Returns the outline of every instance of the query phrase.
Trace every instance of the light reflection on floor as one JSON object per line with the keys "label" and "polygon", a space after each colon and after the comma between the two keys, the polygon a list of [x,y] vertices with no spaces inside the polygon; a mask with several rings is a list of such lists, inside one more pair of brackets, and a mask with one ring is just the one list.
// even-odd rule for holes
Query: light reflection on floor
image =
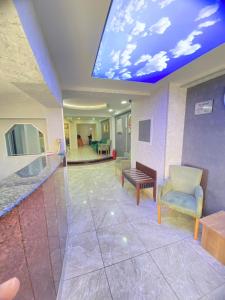
{"label": "light reflection on floor", "polygon": [[124,189],[115,174],[113,162],[92,165],[68,167],[69,190],[71,197],[68,207],[68,215],[69,229],[66,256],[58,300],[88,300],[97,299],[102,300],[113,299],[124,300],[128,299],[139,300],[156,299],[161,300],[187,299],[220,300],[225,299],[225,268],[200,247],[200,241],[193,241],[193,232],[194,222],[191,218],[167,209],[162,210],[162,225],[157,225],[157,216],[156,203],[150,199],[149,194],[143,193],[139,208],[135,201],[135,189],[126,181]]}
{"label": "light reflection on floor", "polygon": [[99,159],[107,157],[107,156],[103,154],[104,155],[97,154],[89,145],[85,145],[82,147],[77,148],[79,149],[69,150],[67,153],[67,160],[70,161],[83,161]]}

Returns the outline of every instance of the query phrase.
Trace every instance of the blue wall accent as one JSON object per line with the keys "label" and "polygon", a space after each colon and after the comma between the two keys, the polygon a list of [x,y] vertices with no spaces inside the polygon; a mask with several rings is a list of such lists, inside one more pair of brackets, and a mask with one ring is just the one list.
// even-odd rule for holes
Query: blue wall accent
{"label": "blue wall accent", "polygon": [[[186,163],[202,167],[208,169],[208,183],[206,193],[205,214],[209,214],[219,210],[225,210],[225,106],[223,102],[225,90],[225,75],[188,89],[187,94],[187,100],[185,121],[183,150],[182,163]],[[209,100],[210,99],[214,99],[213,112],[209,114],[201,115],[194,115],[195,103]]]}

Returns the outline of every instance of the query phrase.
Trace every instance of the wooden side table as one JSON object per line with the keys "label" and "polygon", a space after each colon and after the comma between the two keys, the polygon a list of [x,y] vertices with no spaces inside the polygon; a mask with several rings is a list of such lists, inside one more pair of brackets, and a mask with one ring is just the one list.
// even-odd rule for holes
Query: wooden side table
{"label": "wooden side table", "polygon": [[201,242],[202,247],[206,250],[223,264],[225,265],[225,211],[220,211],[218,212],[208,216],[201,219],[200,218],[200,222],[203,226]]}

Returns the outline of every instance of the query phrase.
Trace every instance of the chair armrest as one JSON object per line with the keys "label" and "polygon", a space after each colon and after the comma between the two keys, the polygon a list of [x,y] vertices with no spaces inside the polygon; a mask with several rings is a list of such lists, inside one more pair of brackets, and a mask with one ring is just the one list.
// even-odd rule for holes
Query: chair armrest
{"label": "chair armrest", "polygon": [[120,164],[121,162],[121,170],[130,169],[131,167],[131,161],[128,159],[125,159],[121,160]]}
{"label": "chair armrest", "polygon": [[117,164],[117,162],[121,162],[123,159],[123,161],[126,160],[130,160],[128,158],[124,157],[117,157],[115,161]]}
{"label": "chair armrest", "polygon": [[163,185],[159,185],[158,187],[157,196],[157,202],[159,202],[160,204],[161,200],[161,196],[162,197],[167,193],[173,189],[172,183],[170,179],[168,179],[168,181],[167,179]]}
{"label": "chair armrest", "polygon": [[200,186],[196,186],[194,192],[194,194],[196,201],[197,216],[200,218],[202,216],[203,202],[203,190],[201,186],[199,185]]}

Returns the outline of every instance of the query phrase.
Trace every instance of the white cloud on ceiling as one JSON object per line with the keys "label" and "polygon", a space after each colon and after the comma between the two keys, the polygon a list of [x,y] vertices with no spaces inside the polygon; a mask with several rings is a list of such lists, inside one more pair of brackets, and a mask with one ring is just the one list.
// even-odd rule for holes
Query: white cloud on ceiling
{"label": "white cloud on ceiling", "polygon": [[127,73],[124,73],[121,75],[122,79],[126,79],[124,80],[129,79],[132,77],[130,72],[125,72]]}
{"label": "white cloud on ceiling", "polygon": [[215,19],[217,20],[212,20],[206,21],[202,23],[201,22],[198,26],[198,28],[204,28],[209,27],[215,25],[218,21],[219,23],[220,19]]}
{"label": "white cloud on ceiling", "polygon": [[131,65],[130,59],[133,52],[136,49],[137,45],[133,43],[128,43],[130,44],[127,44],[125,49],[122,53],[120,50],[117,50],[117,51],[113,49],[110,54],[113,65],[106,73],[105,71],[105,76],[111,79],[120,79],[115,77],[114,77],[116,73],[115,71],[121,69],[122,67],[122,70],[118,73],[122,74],[122,78],[125,79],[127,79],[131,77],[129,72],[126,67]]}
{"label": "white cloud on ceiling", "polygon": [[161,9],[167,6],[176,0],[152,0],[152,2],[157,2],[159,5]]}
{"label": "white cloud on ceiling", "polygon": [[216,2],[216,4],[210,5],[207,6],[200,10],[200,11],[197,18],[196,17],[196,21],[209,17],[214,14],[216,13],[219,8],[219,6]]}
{"label": "white cloud on ceiling", "polygon": [[145,30],[146,24],[138,21],[136,21],[135,27],[133,29],[131,33],[132,35],[136,35],[136,36],[138,35]]}
{"label": "white cloud on ceiling", "polygon": [[162,34],[171,26],[171,22],[169,18],[168,17],[164,17],[162,18],[157,22],[150,27],[149,30],[152,33]]}
{"label": "white cloud on ceiling", "polygon": [[121,74],[127,72],[128,70],[129,69],[125,68],[121,70],[120,70],[119,74]]}
{"label": "white cloud on ceiling", "polygon": [[145,32],[141,35],[141,37],[145,37],[149,34],[146,32]]}
{"label": "white cloud on ceiling", "polygon": [[124,31],[126,25],[130,25],[134,23],[133,13],[137,12],[145,7],[145,0],[130,0],[128,4],[125,8],[122,7],[122,3],[121,1],[117,7],[117,11],[116,14],[113,18],[109,27],[111,31],[116,32],[120,32]]}
{"label": "white cloud on ceiling", "polygon": [[120,60],[120,64],[123,66],[121,67],[126,67],[131,65],[130,59],[131,57],[131,55],[135,49],[136,49],[137,45],[133,43],[134,44],[127,44],[126,49],[121,53]]}
{"label": "white cloud on ceiling", "polygon": [[131,42],[133,38],[134,37],[130,34],[129,36],[128,34],[128,42]]}
{"label": "white cloud on ceiling", "polygon": [[119,68],[120,56],[120,52],[122,51],[118,50],[119,51],[112,50],[111,55],[110,53],[112,60],[112,61],[114,64],[114,68],[117,69]]}
{"label": "white cloud on ceiling", "polygon": [[154,55],[155,56],[147,55],[142,55],[135,64],[136,65],[140,64],[138,63],[146,62],[146,64],[136,72],[136,76],[142,76],[150,74],[155,72],[165,70],[163,69],[167,68],[167,63],[165,62],[169,61],[169,59],[166,51],[160,51],[160,52]]}
{"label": "white cloud on ceiling", "polygon": [[167,6],[176,0],[164,0],[159,3],[159,4],[161,8],[163,8]]}
{"label": "white cloud on ceiling", "polygon": [[115,73],[113,68],[110,68],[109,71],[105,72],[105,76],[108,78],[112,79],[114,77]]}
{"label": "white cloud on ceiling", "polygon": [[185,40],[180,40],[177,44],[175,48],[171,50],[172,53],[174,58],[177,58],[184,55],[188,55],[192,54],[201,48],[201,44],[198,43],[194,44],[193,43],[194,38],[197,36],[202,34],[204,32],[195,30],[192,32],[191,32]]}
{"label": "white cloud on ceiling", "polygon": [[139,35],[145,30],[146,24],[138,21],[136,21],[135,25],[131,32],[128,36],[128,42],[131,42],[134,36],[138,36]]}

